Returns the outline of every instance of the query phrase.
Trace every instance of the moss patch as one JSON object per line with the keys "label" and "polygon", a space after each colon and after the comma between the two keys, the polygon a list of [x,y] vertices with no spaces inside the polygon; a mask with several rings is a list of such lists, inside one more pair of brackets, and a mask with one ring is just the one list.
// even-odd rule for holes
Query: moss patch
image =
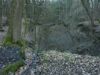
{"label": "moss patch", "polygon": [[13,42],[12,38],[8,37],[7,36],[3,42],[3,45],[11,45]]}
{"label": "moss patch", "polygon": [[25,47],[22,47],[20,51],[19,52],[20,57],[23,59],[25,59]]}
{"label": "moss patch", "polygon": [[27,41],[23,40],[20,40],[14,43],[21,47],[23,47],[27,45]]}
{"label": "moss patch", "polygon": [[20,47],[19,55],[20,55],[22,59],[25,59],[25,54],[24,49],[25,49],[27,45],[27,41],[22,40],[16,41],[18,42],[14,42],[9,38],[8,38],[4,41],[3,46],[13,46]]}
{"label": "moss patch", "polygon": [[5,66],[5,68],[3,68],[0,72],[0,74],[4,75],[8,75],[9,72],[11,72],[15,73],[20,67],[24,65],[24,64],[23,60],[21,60],[13,64],[8,64],[10,65]]}
{"label": "moss patch", "polygon": [[27,45],[27,41],[23,40],[18,40],[17,42],[13,42],[12,38],[8,37],[7,36],[3,42],[3,45],[9,45],[7,46],[15,45],[19,45],[17,46],[23,47],[23,46]]}

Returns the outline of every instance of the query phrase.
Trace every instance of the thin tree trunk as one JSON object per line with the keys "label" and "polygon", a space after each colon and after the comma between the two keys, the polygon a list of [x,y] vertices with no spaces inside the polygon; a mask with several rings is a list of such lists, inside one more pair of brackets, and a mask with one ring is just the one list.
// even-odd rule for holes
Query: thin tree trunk
{"label": "thin tree trunk", "polygon": [[87,6],[85,4],[84,0],[81,0],[81,2],[86,11],[87,14],[91,22],[91,25],[94,26],[94,20],[92,15],[89,11]]}
{"label": "thin tree trunk", "polygon": [[0,0],[0,30],[2,30],[2,0]]}
{"label": "thin tree trunk", "polygon": [[[93,10],[92,13],[90,13],[92,12],[88,10],[91,9],[91,8],[87,9],[89,8],[85,5],[85,0],[81,0],[81,2],[86,11],[87,14],[90,20],[91,24],[90,29],[91,27],[90,32],[90,37],[95,40],[97,39],[94,34],[94,26],[95,26],[94,22]],[[92,11],[93,9],[93,3],[92,1]],[[89,7],[90,7],[90,6],[89,5]]]}
{"label": "thin tree trunk", "polygon": [[35,27],[35,49],[38,50],[39,48],[39,37],[40,39],[39,34],[40,28],[37,24]]}

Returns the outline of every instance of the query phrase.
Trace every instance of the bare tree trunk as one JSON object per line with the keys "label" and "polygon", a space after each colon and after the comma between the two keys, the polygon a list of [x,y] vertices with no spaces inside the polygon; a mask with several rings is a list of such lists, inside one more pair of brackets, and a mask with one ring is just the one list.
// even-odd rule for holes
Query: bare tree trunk
{"label": "bare tree trunk", "polygon": [[14,2],[13,0],[10,8],[9,17],[9,27],[8,36],[13,39],[13,42],[16,42],[21,39],[21,29],[22,25],[21,27],[22,21],[22,17],[24,2],[24,0],[14,0]]}
{"label": "bare tree trunk", "polygon": [[85,0],[81,0],[81,2],[86,11],[87,14],[91,22],[91,25],[94,26],[94,20],[92,15],[94,15],[90,13],[87,6],[86,7]]}
{"label": "bare tree trunk", "polygon": [[0,30],[2,30],[2,0],[0,0]]}
{"label": "bare tree trunk", "polygon": [[40,27],[41,26],[37,25],[35,27],[35,49],[38,50],[39,48],[39,40],[40,36],[39,38],[40,33],[39,35]]}
{"label": "bare tree trunk", "polygon": [[14,16],[15,15],[14,19],[13,28],[14,29],[13,32],[13,39],[15,42],[19,40],[20,40],[21,36],[21,28],[22,16],[22,11],[20,5],[21,4],[19,0],[16,0],[16,5],[15,12]]}
{"label": "bare tree trunk", "polygon": [[[90,20],[91,25],[90,28],[90,37],[95,40],[96,40],[96,38],[94,34],[94,24],[95,26],[94,21],[93,11],[92,12],[88,10],[90,10],[91,9],[89,4],[88,7],[89,6],[88,8],[86,4],[85,5],[85,0],[81,0],[81,2],[83,6],[84,7],[87,14]],[[93,10],[93,2],[92,4],[92,10]],[[89,3],[89,0],[86,0],[88,1],[88,5]]]}

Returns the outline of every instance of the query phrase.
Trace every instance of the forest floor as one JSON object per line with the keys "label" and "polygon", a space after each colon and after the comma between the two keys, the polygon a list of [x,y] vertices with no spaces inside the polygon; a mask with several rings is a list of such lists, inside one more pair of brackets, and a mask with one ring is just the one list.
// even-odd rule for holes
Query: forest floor
{"label": "forest floor", "polygon": [[[33,62],[31,63],[29,67],[27,67],[26,71],[25,71],[20,75],[100,75],[100,58],[98,57],[91,56],[85,55],[80,55],[64,52],[60,52],[53,50],[49,51],[44,51],[37,54],[36,53],[35,59],[32,59]],[[33,54],[34,56],[34,53]]]}
{"label": "forest floor", "polygon": [[21,58],[19,54],[20,48],[12,46],[3,46],[5,47],[1,47],[0,50],[0,69],[1,69],[6,66],[6,65],[11,64],[20,60],[21,60]]}
{"label": "forest floor", "polygon": [[[25,54],[26,56],[25,65],[19,69],[16,73],[16,75],[100,75],[100,57],[91,56],[87,55],[82,55],[74,54],[66,52],[60,52],[56,50],[42,51],[38,51],[40,52],[36,53],[29,48],[26,48]],[[10,63],[8,62],[14,62],[20,60],[20,56],[18,56],[17,51],[19,50],[18,48],[6,47],[3,49],[2,47],[0,54],[0,64],[2,67],[2,64],[12,64]],[[20,72],[20,74],[17,73]],[[5,55],[2,55],[3,54]],[[4,63],[1,63],[2,62]]]}
{"label": "forest floor", "polygon": [[[28,48],[27,48],[25,52],[26,56],[25,65],[19,69],[16,73],[16,75],[100,75],[100,57],[91,56],[87,55],[82,55],[74,54],[66,52],[60,52],[56,50],[41,51],[37,53],[33,52],[32,49]],[[16,47],[0,47],[0,68],[4,67],[5,65],[10,64],[17,61],[21,59],[18,53],[18,52],[20,49]],[[0,42],[2,42],[2,41],[6,35],[7,31],[3,32],[0,32]],[[18,74],[18,72],[21,72],[21,74]],[[7,28],[4,29],[7,30]]]}

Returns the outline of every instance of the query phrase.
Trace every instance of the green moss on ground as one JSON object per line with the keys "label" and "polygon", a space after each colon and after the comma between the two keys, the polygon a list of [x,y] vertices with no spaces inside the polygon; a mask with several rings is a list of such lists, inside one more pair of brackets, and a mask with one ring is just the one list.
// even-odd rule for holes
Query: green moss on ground
{"label": "green moss on ground", "polygon": [[12,38],[8,37],[7,36],[3,42],[3,45],[8,45],[9,46],[13,45],[17,45],[21,47],[26,46],[27,45],[27,41],[20,39],[22,40],[19,40],[16,42],[13,41]]}
{"label": "green moss on ground", "polygon": [[25,60],[25,47],[22,47],[20,51],[19,52],[20,57]]}
{"label": "green moss on ground", "polygon": [[21,66],[24,66],[24,62],[25,61],[22,60],[18,61],[12,64],[10,64],[6,66],[0,71],[0,75],[2,74],[3,75],[8,75],[9,72],[15,73]]}
{"label": "green moss on ground", "polygon": [[16,47],[20,47],[19,54],[22,59],[12,64],[7,65],[1,70],[0,71],[0,75],[8,75],[9,72],[15,73],[20,67],[24,65],[24,61],[23,61],[25,58],[25,53],[24,49],[26,48],[27,42],[23,40],[20,40],[15,43],[16,42],[13,42],[11,38],[8,37],[4,40],[3,45],[4,46],[9,46],[14,47],[12,46]]}
{"label": "green moss on ground", "polygon": [[27,41],[23,40],[18,40],[20,41],[15,42],[15,44],[21,47],[25,47],[27,45]]}
{"label": "green moss on ground", "polygon": [[3,40],[3,45],[10,45],[14,42],[13,41],[11,37],[6,37],[4,41]]}

